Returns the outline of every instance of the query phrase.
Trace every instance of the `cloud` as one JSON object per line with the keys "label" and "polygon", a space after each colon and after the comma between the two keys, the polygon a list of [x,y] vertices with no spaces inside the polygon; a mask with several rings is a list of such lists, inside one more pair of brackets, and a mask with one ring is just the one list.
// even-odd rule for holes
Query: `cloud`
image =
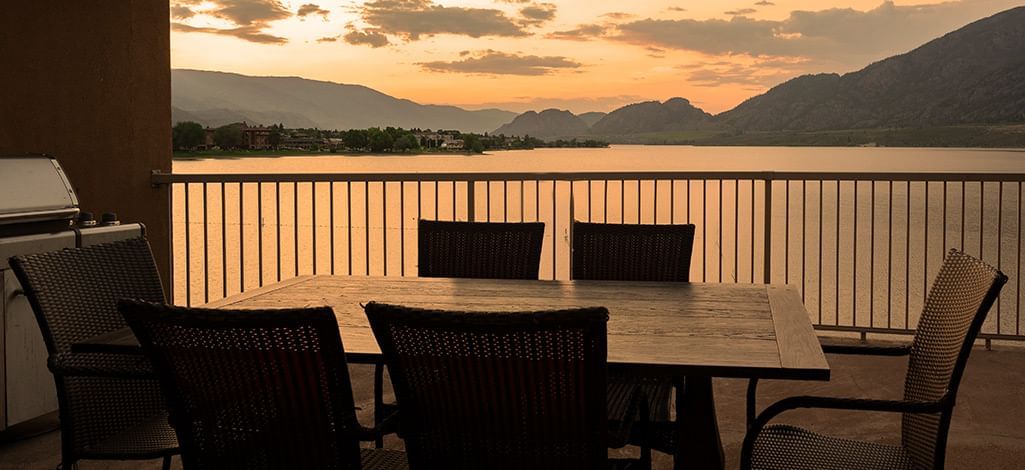
{"label": "cloud", "polygon": [[195,26],[180,21],[171,23],[172,30],[187,33],[204,33],[230,36],[252,42],[264,44],[282,44],[288,42],[286,38],[273,35],[265,32],[271,22],[290,18],[294,15],[277,0],[177,0],[172,3],[171,8],[172,19],[187,20],[202,16],[216,18],[230,23],[235,26],[222,28],[206,26]]}
{"label": "cloud", "polygon": [[683,7],[673,6],[667,8],[667,11],[678,12],[685,12],[688,10],[687,9]]}
{"label": "cloud", "polygon": [[964,25],[972,19],[983,17],[1013,6],[1015,0],[974,0],[899,7],[888,0],[872,10],[862,11],[846,8],[836,8],[817,11],[794,11],[782,21],[758,20],[736,15],[731,20],[647,19],[620,24],[610,38],[635,45],[688,50],[714,55],[733,55],[806,57],[814,64],[859,68],[872,61],[909,50],[925,42]]}
{"label": "cloud", "polygon": [[724,13],[725,15],[734,16],[738,16],[750,14],[757,12],[757,10],[753,8],[744,8],[740,9],[726,11]]}
{"label": "cloud", "polygon": [[173,5],[170,9],[171,17],[174,19],[187,19],[193,17],[196,13],[192,9],[187,6],[181,5]]}
{"label": "cloud", "polygon": [[300,7],[297,12],[297,17],[304,17],[312,15],[321,15],[324,20],[327,20],[330,13],[328,10],[323,9],[318,5],[310,3],[311,4],[305,4]]}
{"label": "cloud", "polygon": [[780,83],[801,74],[806,64],[805,60],[799,59],[769,58],[771,59],[759,59],[749,63],[741,63],[726,61],[702,62],[680,65],[678,69],[688,71],[687,78],[688,83],[698,86],[707,87],[713,87],[725,85],[740,85],[750,89],[761,90]]}
{"label": "cloud", "polygon": [[517,75],[530,76],[545,75],[560,69],[576,69],[583,65],[565,57],[557,56],[518,55],[491,50],[486,50],[457,61],[439,61],[419,63],[425,70],[437,72],[451,72],[473,74],[496,75]]}
{"label": "cloud", "polygon": [[409,41],[415,41],[426,35],[449,34],[461,35],[477,38],[486,36],[519,37],[528,35],[521,25],[500,10],[479,8],[450,7],[434,4],[431,0],[376,0],[364,4],[359,11],[363,22],[383,34],[398,36]]}
{"label": "cloud", "polygon": [[557,8],[556,5],[549,3],[540,3],[527,6],[518,11],[523,18],[522,24],[534,26],[540,25],[555,18]]}
{"label": "cloud", "polygon": [[755,4],[753,5],[760,6],[774,6],[775,4],[776,3],[766,0],[760,0],[762,1],[755,2]]}
{"label": "cloud", "polygon": [[637,16],[633,14],[624,12],[609,12],[601,15],[601,17],[610,19],[615,20],[623,20],[633,18]]}
{"label": "cloud", "polygon": [[232,22],[241,26],[260,24],[291,17],[292,13],[276,0],[217,0],[213,2],[218,6],[208,13],[212,15]]}
{"label": "cloud", "polygon": [[172,23],[170,28],[174,31],[190,33],[195,32],[231,36],[248,41],[263,44],[283,44],[287,42],[286,38],[275,36],[262,32],[262,26],[250,25],[252,26],[242,26],[235,28],[196,27],[181,23]]}
{"label": "cloud", "polygon": [[525,112],[531,110],[539,111],[545,109],[567,109],[578,115],[585,112],[598,111],[608,112],[628,104],[649,100],[652,98],[636,95],[616,95],[611,96],[568,98],[562,96],[554,97],[520,96],[507,101],[467,104],[459,104],[460,107],[472,109],[483,109],[494,108],[503,109],[515,112]]}
{"label": "cloud", "polygon": [[377,48],[389,45],[389,40],[387,36],[375,30],[360,31],[356,30],[352,30],[343,36],[343,40],[347,43],[354,45],[366,45],[373,48]]}
{"label": "cloud", "polygon": [[586,41],[597,38],[601,38],[608,34],[612,27],[611,25],[601,24],[584,24],[572,29],[552,32],[544,36],[548,39],[582,41]]}
{"label": "cloud", "polygon": [[317,39],[317,42],[320,43],[333,42],[337,42],[338,38],[337,36],[329,36],[327,37],[322,37]]}

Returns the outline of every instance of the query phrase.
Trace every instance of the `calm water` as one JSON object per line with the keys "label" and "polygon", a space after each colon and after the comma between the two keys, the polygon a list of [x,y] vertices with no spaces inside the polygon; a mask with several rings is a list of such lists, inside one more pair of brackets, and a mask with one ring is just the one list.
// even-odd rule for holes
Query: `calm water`
{"label": "calm water", "polygon": [[783,171],[918,172],[1025,172],[1025,150],[861,148],[757,147],[710,147],[617,145],[607,149],[546,149],[496,152],[480,156],[422,156],[400,157],[364,156],[332,156],[224,159],[174,162],[174,172],[211,173],[251,172],[256,173],[303,172],[429,172],[433,171],[502,172],[643,171]]}
{"label": "calm water", "polygon": [[[813,320],[820,323],[902,328],[913,325],[925,293],[948,248],[959,247],[1000,267],[1012,277],[997,314],[990,316],[987,332],[1017,334],[1023,332],[1016,309],[1023,298],[1016,277],[1022,263],[1020,214],[1023,195],[1020,183],[942,183],[798,181],[773,184],[771,282],[786,282],[801,289]],[[467,185],[463,183],[354,184],[244,185],[240,199],[238,184],[220,185],[208,186],[204,213],[202,184],[189,187],[189,249],[186,257],[184,185],[174,187],[175,298],[198,304],[299,274],[416,275],[416,218],[467,219]],[[950,149],[615,146],[608,149],[548,149],[501,152],[479,156],[333,156],[221,159],[174,162],[175,173],[345,173],[655,171],[745,171],[1025,173],[1025,150]],[[759,181],[628,181],[560,183],[530,181],[474,185],[474,212],[477,220],[543,220],[548,226],[541,267],[542,278],[569,278],[569,219],[635,223],[694,223],[698,225],[691,279],[713,282],[761,282],[764,271],[764,184]]]}

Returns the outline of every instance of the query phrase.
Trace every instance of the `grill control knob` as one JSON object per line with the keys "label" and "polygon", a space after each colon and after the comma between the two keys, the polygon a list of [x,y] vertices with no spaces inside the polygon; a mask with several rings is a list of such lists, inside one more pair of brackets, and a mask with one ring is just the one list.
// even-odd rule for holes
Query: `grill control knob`
{"label": "grill control knob", "polygon": [[120,225],[117,214],[112,212],[106,212],[101,215],[100,225],[105,226],[113,226]]}
{"label": "grill control knob", "polygon": [[92,213],[87,211],[83,211],[78,214],[77,225],[80,227],[91,227],[96,225],[95,219]]}

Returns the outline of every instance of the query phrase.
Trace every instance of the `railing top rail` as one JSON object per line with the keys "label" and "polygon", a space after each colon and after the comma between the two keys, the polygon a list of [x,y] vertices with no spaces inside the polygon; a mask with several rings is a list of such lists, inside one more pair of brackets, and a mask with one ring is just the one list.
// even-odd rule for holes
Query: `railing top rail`
{"label": "railing top rail", "polygon": [[173,173],[154,171],[150,181],[155,185],[164,185],[176,183],[267,182],[390,182],[443,181],[447,182],[557,180],[566,181],[638,180],[758,180],[793,181],[848,181],[967,182],[998,182],[1002,181],[1025,182],[1025,173],[888,172],[738,171],[604,171],[580,172],[421,172],[399,173]]}

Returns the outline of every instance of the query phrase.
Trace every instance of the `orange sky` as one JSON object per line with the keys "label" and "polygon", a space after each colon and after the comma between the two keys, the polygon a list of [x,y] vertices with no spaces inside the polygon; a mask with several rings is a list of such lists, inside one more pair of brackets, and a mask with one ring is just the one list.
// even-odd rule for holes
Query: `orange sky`
{"label": "orange sky", "polygon": [[695,1],[632,0],[298,0],[172,0],[171,67],[235,72],[251,75],[286,75],[365,85],[391,95],[423,103],[452,104],[470,108],[495,107],[517,111],[554,107],[578,112],[608,111],[626,103],[679,96],[712,113],[722,112],[784,80],[805,73],[851,71],[888,56],[905,51],[973,21],[1024,3],[1020,0],[972,0],[926,3],[857,0],[849,2],[793,0]]}

